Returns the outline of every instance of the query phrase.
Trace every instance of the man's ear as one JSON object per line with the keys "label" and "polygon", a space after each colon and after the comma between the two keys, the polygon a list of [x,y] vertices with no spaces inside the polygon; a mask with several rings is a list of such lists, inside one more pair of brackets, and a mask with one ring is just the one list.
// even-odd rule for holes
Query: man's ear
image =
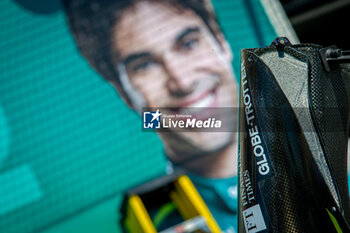
{"label": "man's ear", "polygon": [[114,90],[115,89],[122,99],[130,109],[133,109],[132,104],[130,100],[127,96],[122,87],[115,81],[108,80],[108,83],[113,86]]}
{"label": "man's ear", "polygon": [[220,46],[222,49],[227,60],[230,60],[228,61],[232,62],[233,56],[232,51],[230,45],[223,34],[224,33],[220,33],[217,35],[217,39],[220,45]]}

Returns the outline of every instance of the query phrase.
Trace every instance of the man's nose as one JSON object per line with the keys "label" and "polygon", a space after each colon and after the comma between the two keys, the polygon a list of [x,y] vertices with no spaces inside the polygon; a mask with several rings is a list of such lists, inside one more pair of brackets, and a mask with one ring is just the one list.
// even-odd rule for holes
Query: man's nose
{"label": "man's nose", "polygon": [[174,55],[170,54],[168,54],[164,56],[164,68],[167,74],[167,86],[169,90],[172,95],[181,96],[187,95],[192,92],[193,88],[193,81],[190,73],[190,65],[191,67],[190,61],[189,61],[184,57]]}

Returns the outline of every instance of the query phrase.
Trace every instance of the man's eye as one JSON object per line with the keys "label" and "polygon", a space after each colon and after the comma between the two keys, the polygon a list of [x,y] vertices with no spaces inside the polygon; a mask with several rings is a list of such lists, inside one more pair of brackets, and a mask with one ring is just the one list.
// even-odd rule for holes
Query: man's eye
{"label": "man's eye", "polygon": [[189,39],[185,40],[181,45],[180,48],[181,51],[189,51],[193,49],[198,45],[199,41],[198,39]]}
{"label": "man's eye", "polygon": [[149,69],[155,64],[154,61],[145,61],[134,65],[132,69],[133,72],[140,72],[145,71]]}

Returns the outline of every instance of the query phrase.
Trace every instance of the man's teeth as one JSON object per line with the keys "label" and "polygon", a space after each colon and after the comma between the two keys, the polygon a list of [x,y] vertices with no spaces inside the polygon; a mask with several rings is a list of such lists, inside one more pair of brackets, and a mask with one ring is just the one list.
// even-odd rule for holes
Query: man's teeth
{"label": "man's teeth", "polygon": [[201,108],[208,107],[213,103],[215,96],[212,92],[211,94],[206,95],[205,97],[200,99],[196,102],[192,103],[192,104],[187,106],[187,107],[191,108],[189,107],[194,107]]}
{"label": "man's teeth", "polygon": [[[190,110],[191,111],[192,115],[193,114],[198,111],[199,111],[203,110],[200,108],[210,107],[214,101],[215,99],[215,95],[216,94],[212,93],[207,95],[203,98],[202,98],[195,102],[187,106],[186,107],[186,108],[181,110],[181,113],[186,113],[188,114]],[[193,109],[189,110],[188,107],[189,108],[195,108]]]}

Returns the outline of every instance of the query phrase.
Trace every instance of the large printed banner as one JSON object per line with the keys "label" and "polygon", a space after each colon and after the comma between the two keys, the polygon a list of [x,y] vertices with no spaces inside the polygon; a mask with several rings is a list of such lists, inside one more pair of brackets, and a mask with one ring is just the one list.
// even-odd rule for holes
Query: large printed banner
{"label": "large printed banner", "polygon": [[[184,168],[207,204],[222,229],[227,232],[235,232],[237,225],[237,131],[238,117],[232,113],[222,130],[201,130],[204,124],[215,129],[219,118],[209,109],[238,107],[240,48],[265,46],[282,31],[271,25],[277,18],[269,18],[265,10],[271,5],[268,0],[263,4],[257,0],[217,0],[212,2],[205,0],[173,0],[169,1],[143,0],[104,1],[76,0],[52,1],[51,5],[42,1],[29,1],[2,0],[0,4],[0,167],[0,231],[4,233],[25,232],[120,232],[118,211],[122,194],[129,189],[178,168]],[[175,116],[191,115],[189,130],[174,129]],[[155,127],[161,113],[167,120],[164,126],[171,126],[162,131]],[[275,15],[283,16],[283,12],[275,11]]]}

